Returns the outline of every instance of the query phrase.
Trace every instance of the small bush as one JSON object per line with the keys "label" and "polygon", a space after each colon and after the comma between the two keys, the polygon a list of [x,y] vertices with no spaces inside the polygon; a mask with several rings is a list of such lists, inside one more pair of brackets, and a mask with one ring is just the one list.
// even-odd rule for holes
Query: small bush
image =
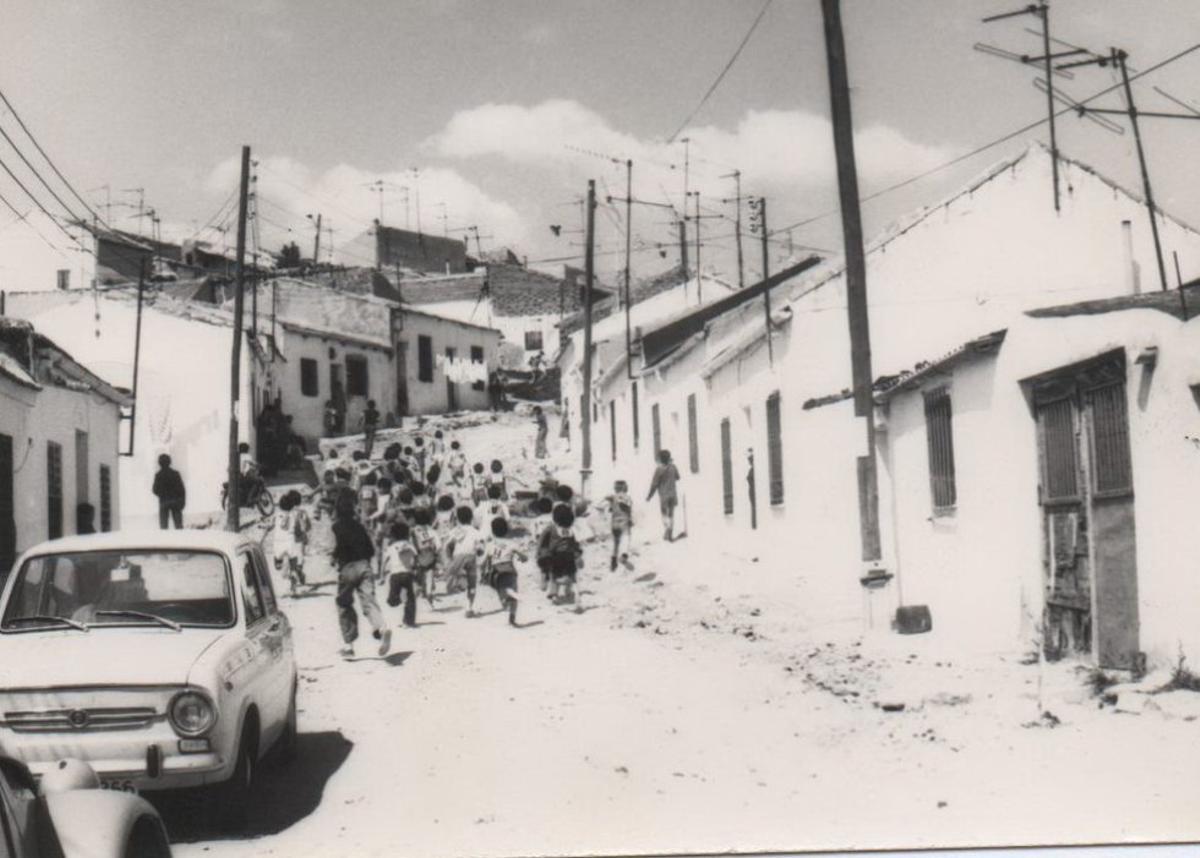
{"label": "small bush", "polygon": [[1200,692],[1200,678],[1186,666],[1186,658],[1181,651],[1170,679],[1160,690],[1165,691],[1183,690],[1195,692]]}

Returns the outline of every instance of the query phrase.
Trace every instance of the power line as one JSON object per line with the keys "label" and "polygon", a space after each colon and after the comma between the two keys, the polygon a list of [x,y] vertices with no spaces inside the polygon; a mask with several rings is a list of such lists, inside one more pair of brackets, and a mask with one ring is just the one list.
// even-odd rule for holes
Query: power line
{"label": "power line", "polygon": [[79,220],[78,216],[71,209],[58,195],[40,173],[33,165],[8,134],[0,127],[0,134],[8,143],[25,165],[58,203],[74,220]]}
{"label": "power line", "polygon": [[25,185],[1,159],[0,166],[13,180],[21,189],[48,218],[70,239],[86,251],[87,249],[77,237],[73,235],[49,212],[38,198],[31,193]]}
{"label": "power line", "polygon": [[16,216],[19,221],[24,223],[33,233],[58,254],[69,261],[70,259],[62,250],[43,235],[32,223],[28,221],[27,216],[23,214],[6,198],[0,194],[0,201]]}
{"label": "power line", "polygon": [[760,23],[773,0],[766,0],[750,27],[735,51],[694,109],[667,140],[668,144],[674,142],[675,138],[682,132],[704,105],[725,77],[736,61]]}
{"label": "power line", "polygon": [[[939,165],[861,198],[860,202],[868,202],[958,164],[994,147],[1013,139],[1049,121],[1049,117],[1044,117]],[[1200,49],[1200,42],[1195,44],[1130,77],[1131,82],[1147,75]],[[832,209],[771,231],[770,236],[797,228],[839,213],[840,209]],[[1078,102],[1077,105],[1084,105],[1121,88],[1122,84],[1118,82]],[[1068,106],[1061,109],[1053,115],[1058,116],[1078,110],[1075,106]]]}
{"label": "power line", "polygon": [[103,223],[96,213],[63,175],[40,145],[32,133],[24,123],[15,109],[0,89],[0,98],[4,103],[22,129],[56,175],[94,219]]}

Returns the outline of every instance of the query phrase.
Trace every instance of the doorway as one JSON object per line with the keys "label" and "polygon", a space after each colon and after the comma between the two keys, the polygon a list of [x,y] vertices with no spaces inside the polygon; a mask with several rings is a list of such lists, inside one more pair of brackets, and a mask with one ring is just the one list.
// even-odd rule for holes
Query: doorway
{"label": "doorway", "polygon": [[336,412],[335,431],[339,435],[345,431],[346,411],[347,404],[343,379],[343,368],[341,363],[330,362],[330,396]]}
{"label": "doorway", "polygon": [[[459,401],[457,384],[451,380],[448,372],[446,381],[447,399],[447,412],[454,412],[458,410],[459,406]],[[451,367],[455,359],[456,353],[456,349],[452,347],[445,348],[446,366],[447,370]]]}
{"label": "doorway", "polygon": [[13,445],[12,437],[6,434],[0,434],[0,585],[1,587],[16,557],[16,535],[14,497],[14,478]]}
{"label": "doorway", "polygon": [[1093,654],[1099,668],[1140,669],[1138,600],[1134,506],[1124,352],[1118,351],[1035,378],[1031,389],[1037,430],[1043,561],[1045,652],[1052,659],[1079,653]]}
{"label": "doorway", "polygon": [[397,342],[396,354],[397,366],[396,411],[398,421],[402,421],[404,417],[408,415],[409,411],[408,378],[408,342],[402,340]]}

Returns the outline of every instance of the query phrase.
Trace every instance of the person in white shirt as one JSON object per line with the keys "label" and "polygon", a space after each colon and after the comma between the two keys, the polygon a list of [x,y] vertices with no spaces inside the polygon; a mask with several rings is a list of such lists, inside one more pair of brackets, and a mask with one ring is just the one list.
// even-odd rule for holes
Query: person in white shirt
{"label": "person in white shirt", "polygon": [[503,608],[507,609],[509,626],[517,627],[516,615],[519,598],[518,589],[517,561],[528,562],[528,557],[509,536],[510,532],[507,520],[502,518],[492,519],[490,527],[492,535],[486,546],[483,564],[485,581],[489,582],[496,592]]}
{"label": "person in white shirt", "polygon": [[457,525],[450,531],[445,540],[445,551],[448,564],[447,583],[448,589],[465,579],[468,601],[467,617],[472,618],[476,616],[474,606],[478,580],[477,570],[479,558],[482,553],[482,534],[473,525],[473,511],[468,506],[461,506],[456,511]]}
{"label": "person in white shirt", "polygon": [[490,522],[496,518],[510,519],[510,512],[508,506],[501,498],[501,489],[499,485],[494,484],[487,489],[488,499],[477,506],[475,512],[475,518],[474,522],[477,529],[486,532],[490,527]]}

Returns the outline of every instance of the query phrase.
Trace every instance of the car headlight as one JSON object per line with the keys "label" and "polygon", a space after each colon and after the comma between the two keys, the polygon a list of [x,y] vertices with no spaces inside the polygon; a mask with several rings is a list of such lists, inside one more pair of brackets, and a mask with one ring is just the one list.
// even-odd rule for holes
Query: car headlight
{"label": "car headlight", "polygon": [[205,695],[193,689],[177,694],[172,700],[168,708],[169,720],[177,733],[185,737],[193,737],[202,735],[210,730],[217,721],[217,713],[212,701]]}

